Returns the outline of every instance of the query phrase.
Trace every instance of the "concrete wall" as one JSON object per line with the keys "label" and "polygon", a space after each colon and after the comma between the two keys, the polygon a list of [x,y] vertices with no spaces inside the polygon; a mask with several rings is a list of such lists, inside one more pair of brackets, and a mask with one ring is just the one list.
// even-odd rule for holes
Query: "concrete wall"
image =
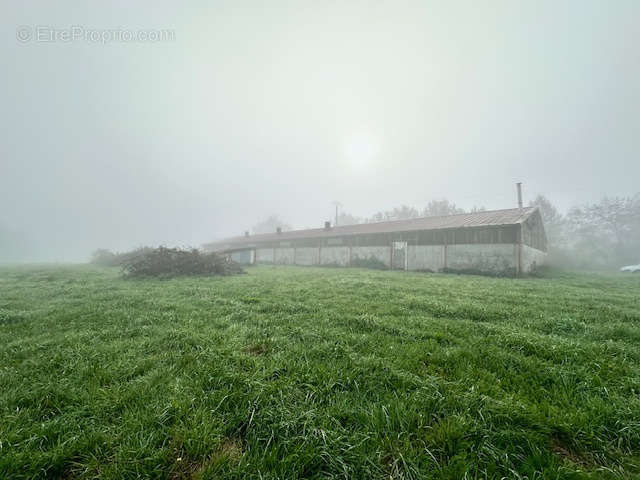
{"label": "concrete wall", "polygon": [[364,247],[352,247],[352,251],[351,253],[352,259],[368,259],[372,257],[384,263],[388,268],[390,265],[390,247],[386,246],[378,246]]}
{"label": "concrete wall", "polygon": [[487,272],[505,272],[511,270],[515,271],[516,267],[516,246],[513,244],[462,244],[458,245],[446,245],[446,268],[454,270],[475,270]]}
{"label": "concrete wall", "polygon": [[[517,247],[513,244],[463,244],[459,245],[411,245],[407,246],[408,270],[429,270],[437,272],[445,268],[453,270],[472,270],[497,273],[516,271]],[[313,247],[302,247],[298,248],[286,247],[256,249],[255,259],[256,263],[296,264],[301,265],[329,265],[348,266],[350,261],[349,246],[326,246],[321,248]],[[361,258],[366,259],[373,257],[390,266],[391,246],[380,246],[364,247],[351,247],[351,259]],[[530,273],[533,268],[544,264],[546,256],[544,252],[522,244],[521,249],[521,259],[522,273]],[[245,260],[246,255],[235,251],[232,255],[233,259]]]}
{"label": "concrete wall", "polygon": [[275,258],[274,257],[274,248],[264,248],[262,249],[256,249],[256,263],[274,263]]}
{"label": "concrete wall", "polygon": [[445,248],[441,245],[426,246],[422,245],[413,246],[409,245],[407,254],[408,256],[408,270],[429,270],[437,272],[444,268]]}
{"label": "concrete wall", "polygon": [[529,273],[534,272],[536,268],[545,264],[547,255],[546,253],[540,250],[531,247],[526,245],[521,245],[521,265],[522,273]]}
{"label": "concrete wall", "polygon": [[334,265],[345,266],[349,265],[349,247],[341,246],[336,246],[332,247],[322,247],[320,250],[320,265]]}
{"label": "concrete wall", "polygon": [[295,265],[319,265],[319,249],[316,247],[301,247],[296,249],[295,254]]}
{"label": "concrete wall", "polygon": [[275,248],[275,258],[274,263],[279,264],[294,264],[294,248],[285,247],[287,248]]}
{"label": "concrete wall", "polygon": [[244,250],[240,251],[235,251],[231,253],[231,259],[236,262],[239,263],[244,264],[248,264],[252,263],[252,257],[253,255],[252,250]]}

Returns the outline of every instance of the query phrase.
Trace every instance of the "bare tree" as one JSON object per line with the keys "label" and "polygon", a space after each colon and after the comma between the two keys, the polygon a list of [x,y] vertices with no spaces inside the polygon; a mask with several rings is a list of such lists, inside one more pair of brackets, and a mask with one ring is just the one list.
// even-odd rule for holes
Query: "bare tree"
{"label": "bare tree", "polygon": [[341,212],[338,216],[338,225],[352,225],[362,223],[362,219],[359,217],[353,215],[346,212]]}
{"label": "bare tree", "polygon": [[540,210],[540,213],[546,225],[557,224],[561,223],[564,220],[562,215],[552,203],[544,195],[538,194],[534,200],[529,202],[529,206],[536,207]]}
{"label": "bare tree", "polygon": [[455,204],[450,202],[446,199],[440,200],[431,200],[422,211],[422,216],[428,217],[435,216],[443,216],[457,214],[461,213],[465,213],[464,209],[458,208]]}
{"label": "bare tree", "polygon": [[415,218],[420,216],[420,212],[416,209],[412,207],[405,205],[401,205],[400,207],[396,207],[391,211],[387,213],[387,217],[388,216],[390,220],[403,220],[408,219]]}
{"label": "bare tree", "polygon": [[606,256],[607,263],[638,262],[640,255],[640,194],[633,197],[606,197],[597,203],[572,208],[567,216],[567,224],[573,239],[573,247],[582,253],[590,255],[595,254]]}
{"label": "bare tree", "polygon": [[529,202],[529,206],[536,207],[539,209],[545,228],[549,242],[550,248],[565,248],[567,243],[567,231],[565,218],[552,203],[548,198],[543,195],[539,194],[534,200]]}
{"label": "bare tree", "polygon": [[469,211],[469,213],[472,213],[483,212],[487,210],[486,207],[482,206],[478,206],[474,205]]}
{"label": "bare tree", "polygon": [[276,215],[270,215],[268,218],[252,227],[252,232],[255,234],[272,233],[276,232],[277,228],[280,227],[282,231],[291,230],[291,226],[285,223]]}
{"label": "bare tree", "polygon": [[[465,213],[464,209],[458,208],[455,204],[450,202],[446,199],[440,200],[431,200],[421,211],[411,206],[404,205],[382,212],[378,212],[372,216],[365,219],[365,223],[373,222],[408,219],[420,217],[443,216],[462,213]],[[485,207],[474,207],[475,211],[482,211]]]}
{"label": "bare tree", "polygon": [[365,223],[384,221],[401,220],[419,217],[420,213],[416,208],[405,205],[398,206],[400,207],[395,207],[391,210],[376,213],[372,216],[366,219],[365,218]]}

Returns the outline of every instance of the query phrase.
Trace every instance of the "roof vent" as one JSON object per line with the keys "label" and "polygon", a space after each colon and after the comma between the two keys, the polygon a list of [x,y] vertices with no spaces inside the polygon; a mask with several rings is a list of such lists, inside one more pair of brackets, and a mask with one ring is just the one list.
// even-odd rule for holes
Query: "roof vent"
{"label": "roof vent", "polygon": [[282,229],[279,225],[276,230],[277,235],[278,234],[281,234],[282,233]]}
{"label": "roof vent", "polygon": [[324,224],[324,229],[326,230],[330,230],[331,228],[331,222],[329,221],[325,221]]}

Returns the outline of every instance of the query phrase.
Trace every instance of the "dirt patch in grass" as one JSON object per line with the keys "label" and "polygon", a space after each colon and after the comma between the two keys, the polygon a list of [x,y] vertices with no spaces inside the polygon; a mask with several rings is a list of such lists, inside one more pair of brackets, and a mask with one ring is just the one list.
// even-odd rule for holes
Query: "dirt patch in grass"
{"label": "dirt patch in grass", "polygon": [[210,463],[216,463],[222,460],[227,460],[233,462],[238,462],[241,458],[244,452],[243,453],[242,443],[238,439],[230,438],[225,438],[221,443],[217,450],[215,451],[210,460]]}
{"label": "dirt patch in grass", "polygon": [[404,465],[403,460],[391,453],[386,453],[380,460],[381,465],[384,472],[385,472],[384,477],[385,478],[390,480],[403,479],[408,477],[403,467]]}
{"label": "dirt patch in grass", "polygon": [[179,480],[190,479],[194,477],[203,467],[201,463],[182,458],[183,457],[178,457],[175,459],[175,463],[169,476],[169,480]]}
{"label": "dirt patch in grass", "polygon": [[426,360],[422,362],[424,368],[425,374],[432,376],[440,377],[444,379],[448,379],[449,375],[447,371],[439,365],[431,363]]}
{"label": "dirt patch in grass", "polygon": [[568,446],[558,437],[554,437],[551,444],[552,452],[558,456],[564,459],[568,460],[574,464],[584,467],[594,466],[592,461],[591,461],[584,456],[578,453],[573,450]]}
{"label": "dirt patch in grass", "polygon": [[179,455],[175,458],[174,465],[168,479],[173,480],[198,479],[207,470],[226,462],[236,464],[240,461],[244,453],[241,442],[237,439],[233,438],[224,438],[210,456],[200,461],[183,457]]}
{"label": "dirt patch in grass", "polygon": [[244,348],[244,351],[252,355],[258,356],[263,355],[269,352],[270,348],[270,347],[267,343],[263,342],[259,343],[258,343],[250,345]]}

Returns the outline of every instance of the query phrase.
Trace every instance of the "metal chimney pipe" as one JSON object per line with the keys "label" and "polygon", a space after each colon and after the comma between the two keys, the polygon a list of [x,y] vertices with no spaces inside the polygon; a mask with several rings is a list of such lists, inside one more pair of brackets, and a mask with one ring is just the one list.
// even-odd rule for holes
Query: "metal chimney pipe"
{"label": "metal chimney pipe", "polygon": [[337,226],[338,224],[338,212],[340,207],[342,207],[342,205],[340,202],[336,201],[334,201],[335,209],[335,217],[334,226]]}
{"label": "metal chimney pipe", "polygon": [[329,230],[331,229],[331,225],[330,221],[325,221],[324,224],[324,228],[325,230]]}
{"label": "metal chimney pipe", "polygon": [[277,235],[278,234],[281,234],[282,232],[282,230],[280,226],[278,226],[276,230]]}
{"label": "metal chimney pipe", "polygon": [[523,208],[522,191],[522,184],[523,183],[520,182],[516,183],[517,189],[518,204],[518,208],[521,209]]}

